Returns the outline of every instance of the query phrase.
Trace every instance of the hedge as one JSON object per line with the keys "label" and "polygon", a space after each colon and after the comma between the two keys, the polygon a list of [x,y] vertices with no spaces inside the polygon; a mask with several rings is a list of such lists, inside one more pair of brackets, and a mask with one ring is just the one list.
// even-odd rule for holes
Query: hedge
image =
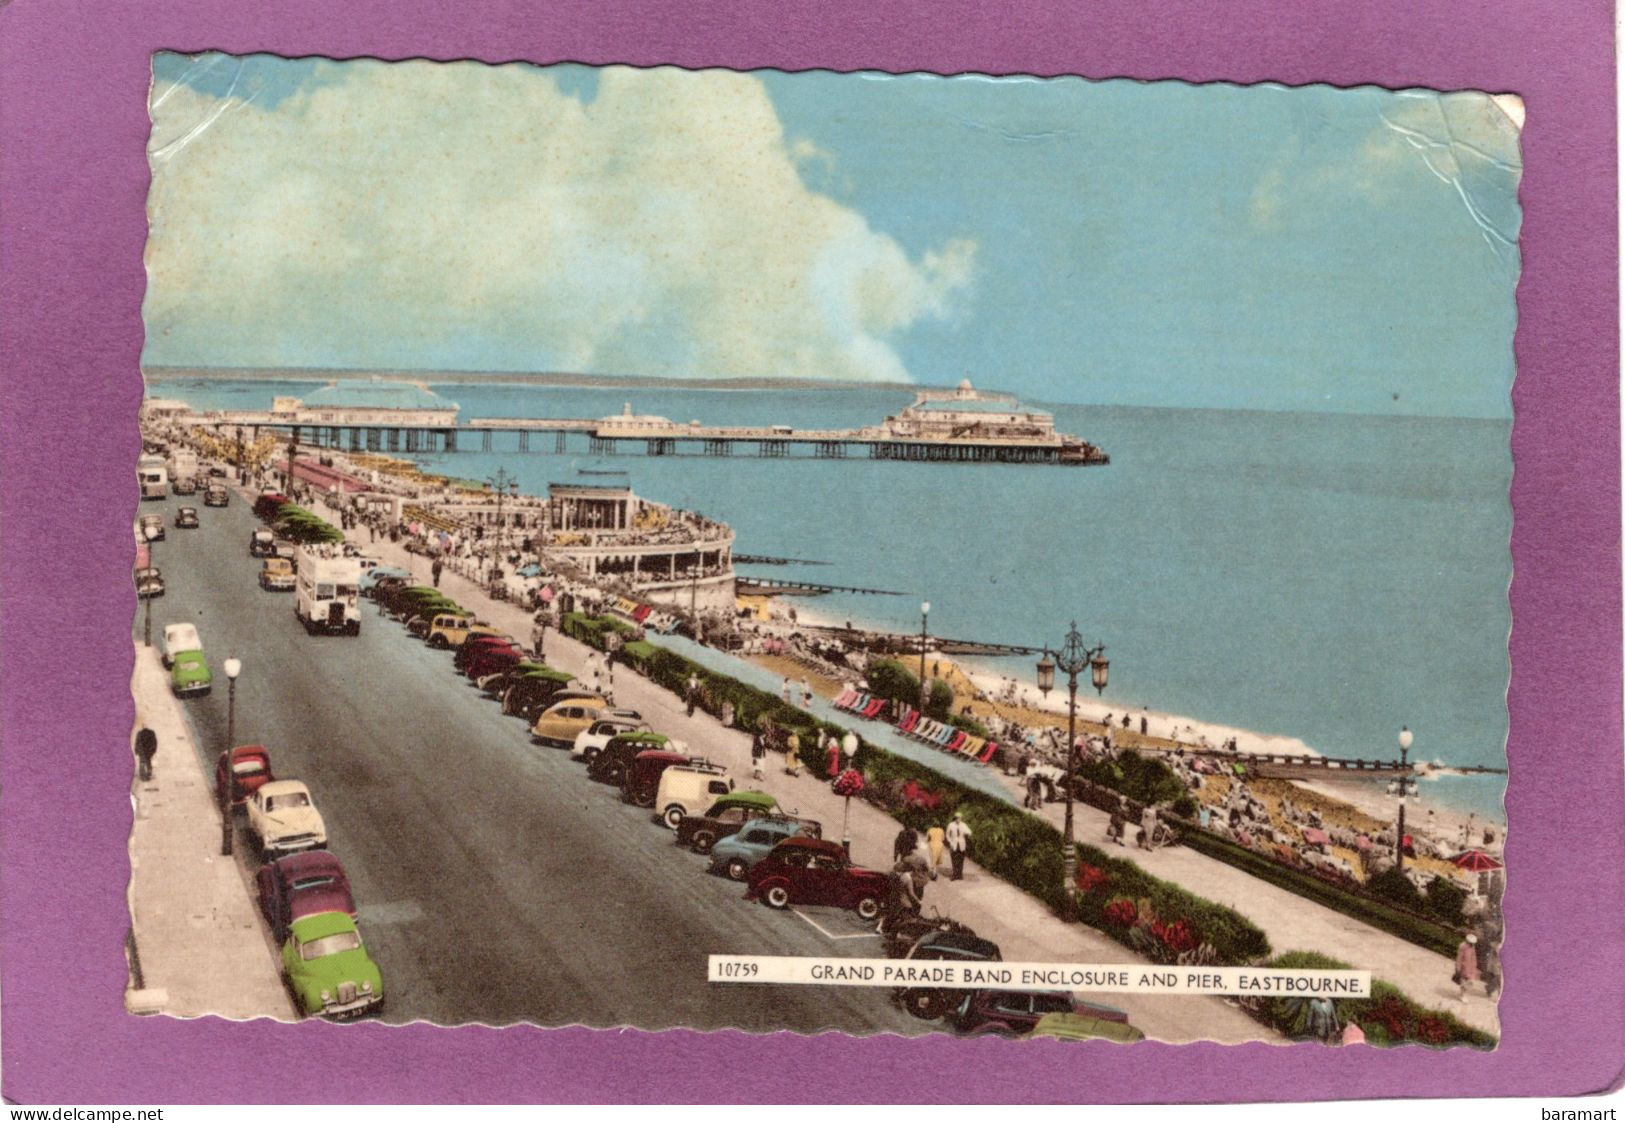
{"label": "hedge", "polygon": [[1162,761],[1126,749],[1115,760],[1087,759],[1080,762],[1076,772],[1085,779],[1123,794],[1138,804],[1145,805],[1171,803],[1186,794],[1186,787]]}
{"label": "hedge", "polygon": [[[971,829],[976,861],[990,872],[1061,912],[1064,908],[1062,834],[1039,817],[944,776],[925,765],[886,751],[861,739],[853,763],[867,779],[865,797],[916,831],[940,824],[957,810]],[[1160,962],[1207,962],[1236,966],[1270,954],[1269,942],[1261,930],[1231,909],[1209,902],[1172,883],[1155,878],[1133,864],[1081,843],[1077,848],[1080,876],[1077,898],[1079,918],[1136,951]],[[817,719],[768,692],[706,668],[664,648],[645,642],[626,644],[622,650],[627,662],[657,685],[681,695],[691,674],[700,682],[699,706],[714,714],[731,702],[737,727],[755,730],[764,718],[798,733],[802,761],[816,775],[827,767],[822,745],[830,737],[842,738],[849,730]],[[594,620],[570,613],[560,625],[567,634],[600,649],[608,630],[628,630],[618,621]],[[1106,918],[1107,904],[1121,897],[1136,902],[1135,922],[1124,924]]]}
{"label": "hedge", "polygon": [[337,543],[345,541],[344,533],[310,511],[291,503],[285,503],[278,507],[273,524],[285,537],[299,544],[322,543]]}
{"label": "hedge", "polygon": [[1258,878],[1431,951],[1453,957],[1461,937],[1461,932],[1439,922],[1328,881],[1312,873],[1297,869],[1196,828],[1186,828],[1179,831],[1181,843],[1197,852],[1224,862]]}
{"label": "hedge", "polygon": [[[1371,998],[1332,998],[1339,1026],[1356,1023],[1369,1044],[1382,1047],[1417,1044],[1439,1047],[1466,1045],[1482,1049],[1493,1049],[1497,1040],[1495,1036],[1465,1024],[1448,1012],[1423,1007],[1391,983],[1373,978]],[[1253,1017],[1287,1037],[1306,1038],[1307,1000],[1274,997],[1242,1004]],[[1314,952],[1288,952],[1268,961],[1264,966],[1284,969],[1353,970],[1351,965]]]}

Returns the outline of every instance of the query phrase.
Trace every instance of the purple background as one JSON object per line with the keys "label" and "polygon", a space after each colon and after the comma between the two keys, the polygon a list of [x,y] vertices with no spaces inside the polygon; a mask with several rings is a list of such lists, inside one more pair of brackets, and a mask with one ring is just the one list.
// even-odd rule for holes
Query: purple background
{"label": "purple background", "polygon": [[[1077,1100],[1113,1102],[1585,1093],[1618,1082],[1625,1036],[1622,845],[1616,188],[1611,19],[1607,3],[1463,6],[1444,0],[1365,0],[1361,4],[1118,0],[1075,11],[1031,0],[939,0],[909,4],[840,0],[797,11],[775,2],[732,5],[726,15],[695,2],[289,2],[266,4],[17,0],[0,13],[0,187],[5,385],[0,506],[5,674],[1,689],[4,866],[0,888],[5,1096],[15,1102],[710,1100]],[[1498,1052],[1346,1049],[1069,1044],[669,1033],[360,1027],[132,1018],[121,1011],[129,807],[130,539],[142,321],[149,54],[160,49],[707,66],[958,71],[1513,90],[1528,101],[1516,387],[1509,882],[1504,1041]]]}

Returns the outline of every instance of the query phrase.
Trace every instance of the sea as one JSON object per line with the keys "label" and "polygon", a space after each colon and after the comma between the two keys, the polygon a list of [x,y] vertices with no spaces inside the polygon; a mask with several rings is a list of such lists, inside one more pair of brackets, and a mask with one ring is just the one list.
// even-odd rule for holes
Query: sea
{"label": "sea", "polygon": [[[506,469],[527,493],[544,494],[549,483],[628,483],[638,495],[730,523],[737,553],[799,559],[810,564],[738,567],[741,574],[890,591],[897,595],[834,593],[798,602],[819,617],[917,633],[925,600],[931,635],[1027,646],[1060,646],[1073,622],[1089,644],[1104,643],[1111,671],[1100,705],[1252,730],[1277,750],[1295,743],[1322,755],[1394,759],[1401,725],[1415,735],[1410,758],[1454,766],[1506,767],[1510,554],[1510,421],[1027,403],[1054,413],[1056,427],[1103,447],[1112,463],[1097,467],[908,463],[866,459],[647,457],[640,450],[612,457],[589,455],[583,434],[557,455],[551,434],[532,438],[539,451],[518,453],[516,436],[498,433],[496,450],[415,456],[425,469],[477,480]],[[601,417],[624,410],[707,424],[849,428],[875,423],[913,400],[907,388],[727,389],[436,381],[429,388],[459,404],[461,417]],[[268,408],[273,397],[305,395],[325,383],[224,377],[154,380],[147,392],[199,408]],[[1445,775],[1423,782],[1423,800],[1503,823],[1503,775]],[[981,668],[1031,684],[1035,659],[975,657]]]}

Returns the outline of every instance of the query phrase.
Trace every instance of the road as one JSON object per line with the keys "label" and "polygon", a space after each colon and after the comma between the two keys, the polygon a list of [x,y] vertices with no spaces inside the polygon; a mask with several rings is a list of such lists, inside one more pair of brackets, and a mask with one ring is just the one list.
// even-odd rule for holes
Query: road
{"label": "road", "polygon": [[[212,695],[185,703],[201,752],[211,757],[226,743],[227,693],[222,664],[232,654],[244,663],[236,692],[236,742],[266,744],[278,776],[306,781],[329,827],[329,843],[351,877],[366,940],[385,977],[388,1021],[668,1028],[922,1033],[934,1027],[899,1012],[879,990],[711,985],[704,980],[707,954],[875,955],[880,945],[850,913],[810,908],[806,918],[744,901],[742,885],[706,875],[704,860],[674,846],[672,835],[556,750],[532,746],[526,729],[453,671],[450,653],[431,650],[365,606],[360,637],[308,637],[293,615],[293,594],[261,592],[246,544],[257,522],[239,493],[227,509],[204,508],[198,495],[142,504],[141,513],[162,512],[168,524],[180,504],[198,506],[201,528],[168,531],[153,553],[169,587],[152,611],[155,643],[164,624],[189,619],[197,625],[217,684]],[[256,861],[251,836],[239,825],[236,845],[247,884]]]}

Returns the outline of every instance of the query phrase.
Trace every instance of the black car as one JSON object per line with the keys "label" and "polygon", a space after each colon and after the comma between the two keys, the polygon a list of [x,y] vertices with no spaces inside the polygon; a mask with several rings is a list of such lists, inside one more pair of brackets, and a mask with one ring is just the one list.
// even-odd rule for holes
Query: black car
{"label": "black car", "polygon": [[275,556],[276,548],[274,536],[271,531],[261,528],[251,532],[248,550],[250,557],[260,558]]}
{"label": "black car", "polygon": [[[999,945],[977,936],[967,928],[931,931],[918,939],[903,958],[907,960],[936,961],[946,960],[998,962],[1002,957]],[[912,987],[895,989],[893,996],[910,1014],[923,1020],[936,1020],[958,1009],[966,996],[962,990],[944,988]]]}
{"label": "black car", "polygon": [[194,529],[199,527],[198,513],[195,507],[186,506],[178,509],[174,522],[174,526],[179,529],[186,528]]}
{"label": "black car", "polygon": [[229,503],[229,492],[223,484],[211,483],[205,492],[204,505],[212,507],[227,507]]}

